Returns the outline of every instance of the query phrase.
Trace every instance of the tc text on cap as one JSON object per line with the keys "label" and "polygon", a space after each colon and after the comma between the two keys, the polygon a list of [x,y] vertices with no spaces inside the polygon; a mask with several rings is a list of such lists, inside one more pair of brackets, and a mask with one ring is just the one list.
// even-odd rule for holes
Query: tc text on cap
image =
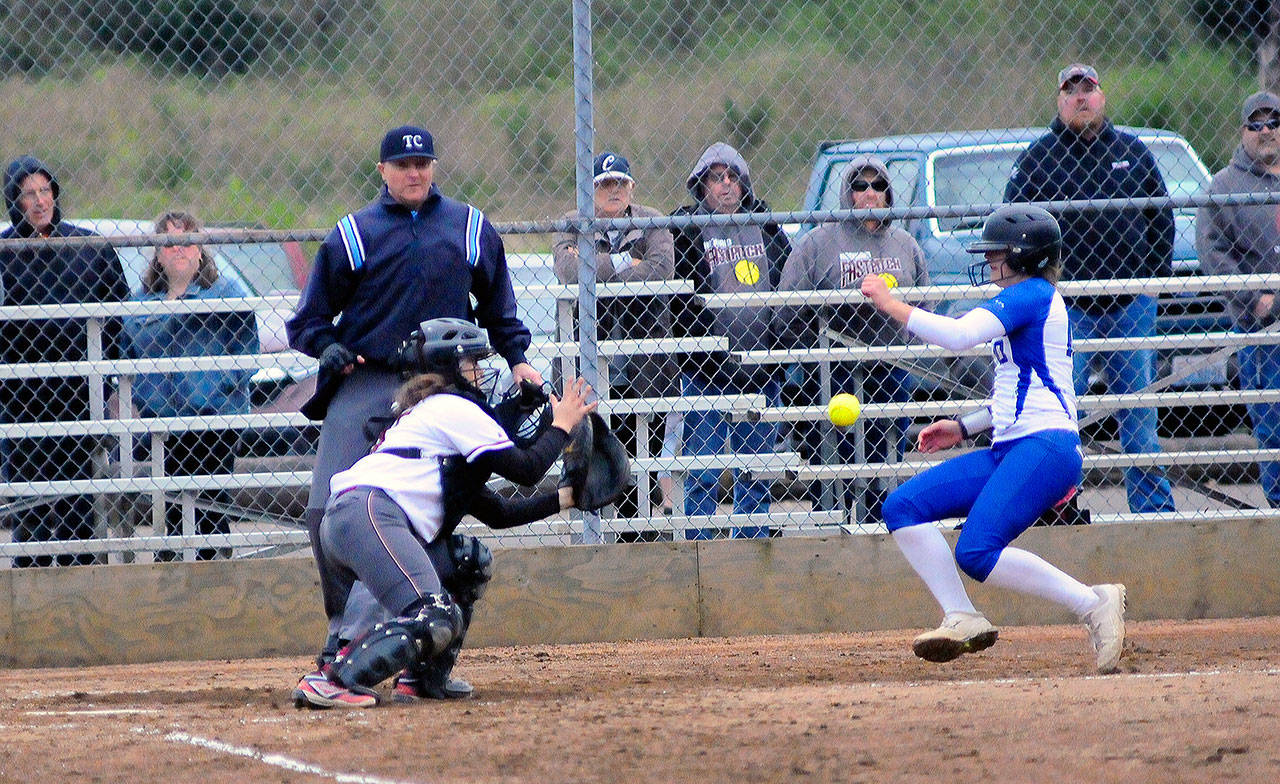
{"label": "tc text on cap", "polygon": [[433,139],[430,133],[424,129],[416,126],[406,125],[389,130],[383,138],[380,151],[380,162],[384,162],[411,157],[419,157],[433,159],[437,157],[434,151]]}

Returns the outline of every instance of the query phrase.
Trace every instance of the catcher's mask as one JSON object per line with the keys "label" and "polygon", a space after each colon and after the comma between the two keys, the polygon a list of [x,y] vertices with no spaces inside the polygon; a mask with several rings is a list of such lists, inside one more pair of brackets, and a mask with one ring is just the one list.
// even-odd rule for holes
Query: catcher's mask
{"label": "catcher's mask", "polygon": [[[478,365],[482,360],[493,355],[486,332],[473,323],[458,318],[438,318],[421,322],[419,326],[401,346],[397,357],[402,376],[407,378],[422,373],[435,373],[444,377],[448,383],[459,388],[476,390],[487,400],[500,374],[498,369]],[[476,363],[479,371],[474,381],[464,373],[462,365],[466,358]]]}
{"label": "catcher's mask", "polygon": [[493,406],[498,421],[516,445],[521,448],[526,448],[535,443],[552,421],[552,413],[550,403],[549,387],[545,385],[539,386],[524,379],[505,392]]}

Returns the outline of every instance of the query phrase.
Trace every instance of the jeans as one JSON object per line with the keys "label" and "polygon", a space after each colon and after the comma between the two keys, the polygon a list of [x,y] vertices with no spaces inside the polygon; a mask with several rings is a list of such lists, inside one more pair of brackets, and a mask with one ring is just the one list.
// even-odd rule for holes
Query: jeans
{"label": "jeans", "polygon": [[[1238,352],[1240,366],[1241,388],[1247,390],[1280,389],[1280,345],[1260,345],[1245,347]],[[1247,406],[1256,437],[1260,449],[1280,449],[1280,403],[1257,403]],[[1280,508],[1280,461],[1259,462],[1260,478],[1263,489],[1272,508]]]}
{"label": "jeans", "polygon": [[[1129,304],[1098,315],[1071,308],[1069,312],[1073,339],[1147,337],[1155,333],[1157,302],[1152,296],[1137,296]],[[1140,349],[1100,353],[1111,394],[1138,393],[1153,382],[1155,355],[1154,349]],[[1170,512],[1175,510],[1170,484],[1161,468],[1143,469],[1130,467],[1124,473],[1130,510],[1135,513]],[[1157,412],[1150,408],[1132,408],[1116,412],[1121,447],[1126,454],[1160,452],[1157,434]],[[1088,373],[1093,354],[1076,351],[1074,355],[1073,381],[1077,395],[1083,395],[1088,389]]]}
{"label": "jeans", "polygon": [[[729,452],[741,454],[760,454],[772,451],[777,434],[777,424],[765,422],[731,422],[716,410],[688,411],[684,416],[684,455],[709,455]],[[685,480],[685,512],[689,515],[714,515],[717,510],[717,492],[722,468],[710,468],[690,471]],[[771,480],[750,478],[738,469],[733,468],[733,512],[737,514],[768,513],[771,503]],[[769,405],[777,405],[779,401],[778,385],[771,381],[758,390],[739,389],[738,385],[719,385],[705,379],[686,374],[682,378],[682,395],[687,396],[756,393],[764,393]],[[767,526],[731,528],[731,538],[761,538],[769,536]],[[706,538],[702,532],[691,532],[690,538]]]}

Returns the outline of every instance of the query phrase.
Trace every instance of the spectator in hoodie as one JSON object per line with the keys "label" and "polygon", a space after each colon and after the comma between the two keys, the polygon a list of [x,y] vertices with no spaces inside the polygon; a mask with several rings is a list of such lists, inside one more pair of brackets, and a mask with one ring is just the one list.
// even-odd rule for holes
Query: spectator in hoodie
{"label": "spectator in hoodie", "polygon": [[[1204,269],[1211,274],[1274,274],[1280,271],[1280,213],[1275,204],[1230,206],[1212,205],[1200,208],[1197,221],[1197,251]],[[1280,97],[1270,92],[1257,92],[1245,100],[1241,115],[1241,142],[1229,165],[1214,175],[1208,193],[1218,194],[1280,191]],[[1275,291],[1248,289],[1228,293],[1236,327],[1244,333],[1272,328],[1280,315]],[[1280,345],[1245,346],[1238,353],[1242,389],[1280,389]],[[1280,404],[1260,403],[1248,406],[1259,448],[1280,449]],[[1280,462],[1260,462],[1261,482],[1271,508],[1280,508]]]}
{"label": "spectator in hoodie", "polygon": [[[125,318],[124,326],[131,358],[214,356],[257,353],[259,347],[255,315],[252,310],[233,312],[156,314]],[[190,417],[249,413],[249,381],[252,369],[140,374],[135,381],[133,400],[143,417]],[[141,288],[132,296],[135,301],[166,301],[241,298],[250,295],[238,281],[220,275],[214,256],[201,245],[158,246],[143,275]],[[164,472],[166,476],[225,474],[233,472],[238,431],[230,429],[196,429],[169,434],[164,449]],[[197,218],[185,212],[170,211],[155,220],[156,233],[184,234],[203,230]],[[205,508],[195,509],[195,534],[225,534],[231,532],[227,514]],[[172,536],[182,534],[182,506],[170,502],[165,509],[165,533]],[[201,548],[196,551],[197,560],[210,560],[219,555],[229,556],[231,549]],[[227,491],[213,491],[200,494],[208,501],[225,504],[230,500]],[[171,549],[158,552],[157,561],[175,560],[177,553]]]}
{"label": "spectator in hoodie", "polygon": [[[1169,195],[1152,153],[1138,138],[1117,130],[1105,115],[1106,100],[1095,68],[1077,62],[1061,70],[1056,81],[1058,114],[1047,132],[1019,157],[1003,197],[1007,203],[1075,199],[1164,197]],[[1135,210],[1069,211],[1059,215],[1064,247],[1063,280],[1087,280],[1171,276],[1174,223],[1171,208]],[[1068,302],[1074,339],[1151,337],[1156,331],[1157,298],[1147,295],[1077,297]],[[1153,382],[1155,355],[1153,348],[1098,353],[1111,393],[1126,394],[1141,392]],[[1125,468],[1128,501],[1132,512],[1148,513],[1175,511],[1170,484],[1162,469]],[[1126,453],[1159,453],[1156,410],[1151,408],[1129,408],[1116,413],[1121,445]],[[1087,393],[1093,352],[1074,352],[1074,384],[1078,395]]]}
{"label": "spectator in hoodie", "polygon": [[[778,308],[777,329],[789,346],[810,348],[819,345],[819,331],[824,323],[831,334],[831,345],[883,345],[907,342],[906,333],[859,294],[863,278],[880,274],[900,286],[928,285],[929,278],[921,248],[906,231],[891,225],[889,220],[868,219],[850,222],[824,224],[803,235],[788,258],[782,272],[779,290],[849,291],[849,302],[822,307]],[[831,387],[822,389],[813,365],[791,367],[787,373],[788,402],[799,405],[825,404],[833,393],[854,392],[862,402],[878,403],[903,402],[910,397],[911,374],[891,362],[838,362],[831,365]],[[892,463],[902,458],[905,423],[893,419],[862,419],[853,427],[836,430],[826,422],[798,428],[810,463],[823,463],[822,442],[834,443],[836,463]],[[881,158],[864,155],[852,160],[842,180],[841,208],[872,209],[893,206],[893,193],[888,170]],[[852,522],[881,523],[880,509],[893,483],[885,477],[866,482],[861,500],[847,488],[842,499]],[[831,496],[816,485],[811,491],[816,508],[827,508]],[[859,429],[864,443],[863,455],[858,455],[857,445]],[[854,506],[859,499],[863,504],[861,518]]]}
{"label": "spectator in hoodie", "polygon": [[[596,281],[600,283],[671,280],[674,269],[673,241],[666,228],[615,228],[595,232]],[[611,297],[598,301],[598,337],[611,340],[670,338],[672,331],[670,295]],[[609,363],[609,398],[644,398],[678,395],[678,369],[670,354],[640,354],[612,357]],[[607,151],[594,158],[594,215],[599,218],[660,217],[662,212],[634,202],[635,181],[629,160],[615,153]],[[579,277],[580,261],[577,232],[561,232],[553,236],[553,261],[555,274],[562,284],[577,284]],[[623,417],[618,433],[633,455],[637,430],[634,414]],[[625,499],[618,507],[622,517],[636,513],[635,499]],[[647,455],[665,451],[663,439],[649,445]],[[664,427],[675,430],[680,423],[668,417]],[[564,217],[577,218],[576,210]],[[670,505],[664,493],[663,506]]]}
{"label": "spectator in hoodie", "polygon": [[[0,252],[0,302],[8,306],[123,301],[129,293],[117,253],[111,248],[47,246]],[[60,186],[51,169],[35,157],[25,155],[11,162],[5,172],[4,193],[11,224],[0,237],[29,239],[92,236],[96,233],[63,221]],[[66,422],[92,419],[90,401],[95,392],[104,401],[107,393],[102,377],[62,376],[6,380],[0,384],[0,414],[5,422]],[[77,480],[93,478],[93,466],[102,443],[97,436],[37,436],[8,440],[2,469],[8,482]],[[13,320],[0,323],[0,363],[40,363],[90,360],[88,319],[60,317]],[[51,496],[47,501],[13,514],[13,542],[91,539],[95,529],[93,498],[87,494]],[[101,563],[101,556],[89,554],[15,556],[14,567]],[[101,321],[102,358],[117,359],[120,355],[120,320],[110,317]]]}
{"label": "spectator in hoodie", "polygon": [[[762,224],[721,224],[673,228],[677,279],[691,279],[698,294],[768,292],[776,290],[791,245],[777,223]],[[694,201],[672,212],[678,216],[746,214],[768,212],[770,207],[753,191],[750,170],[744,157],[728,143],[716,142],[706,149],[688,176],[686,186]],[[676,306],[677,334],[696,337],[712,335],[727,337],[730,352],[777,348],[770,306],[752,304],[729,308],[703,308],[695,301],[685,299]],[[724,352],[690,355],[681,371],[682,394],[689,396],[732,394],[765,394],[770,403],[777,404],[780,388],[772,368],[736,366]],[[698,410],[685,414],[685,454],[762,453],[772,450],[777,426],[766,422],[731,422],[716,410]],[[690,471],[685,481],[687,515],[716,514],[720,468]],[[738,514],[765,513],[771,506],[770,480],[752,478],[733,468],[733,513]],[[760,537],[770,535],[766,526],[731,527],[731,537]],[[697,538],[707,537],[707,529],[690,532]]]}

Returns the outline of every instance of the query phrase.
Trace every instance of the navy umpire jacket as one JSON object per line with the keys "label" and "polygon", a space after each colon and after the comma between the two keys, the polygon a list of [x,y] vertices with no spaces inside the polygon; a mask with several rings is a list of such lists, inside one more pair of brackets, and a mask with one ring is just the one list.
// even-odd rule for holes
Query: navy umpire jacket
{"label": "navy umpire jacket", "polygon": [[[415,213],[397,202],[384,187],[379,200],[341,219],[320,248],[297,310],[286,324],[290,347],[317,358],[330,343],[338,342],[376,366],[393,367],[398,347],[422,321],[443,317],[464,318],[485,328],[496,351],[512,365],[525,362],[532,335],[519,318],[501,237],[480,210],[442,195],[434,183],[422,208]],[[317,387],[324,387],[326,379],[320,378]]]}

